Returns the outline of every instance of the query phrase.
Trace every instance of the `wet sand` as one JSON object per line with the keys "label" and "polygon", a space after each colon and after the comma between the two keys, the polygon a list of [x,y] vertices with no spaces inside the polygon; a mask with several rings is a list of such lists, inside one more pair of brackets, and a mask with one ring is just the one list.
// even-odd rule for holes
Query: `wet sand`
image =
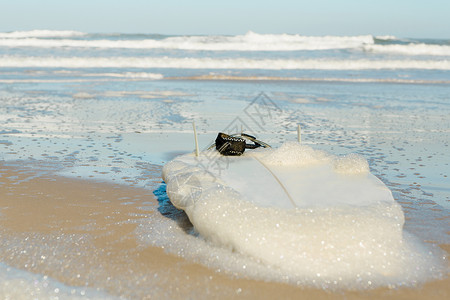
{"label": "wet sand", "polygon": [[[448,277],[442,280],[430,282],[416,288],[380,289],[365,291],[345,291],[335,292],[234,277],[220,273],[166,252],[163,248],[149,246],[141,243],[136,237],[135,230],[139,223],[155,214],[159,214],[157,197],[153,194],[160,181],[160,167],[155,167],[153,185],[145,189],[86,180],[61,177],[46,172],[10,164],[0,163],[0,237],[2,244],[0,255],[1,261],[14,268],[47,275],[69,286],[86,286],[103,290],[111,295],[134,299],[154,298],[159,299],[228,299],[232,298],[253,299],[442,299],[450,297],[450,281]],[[450,244],[438,245],[449,253]]]}

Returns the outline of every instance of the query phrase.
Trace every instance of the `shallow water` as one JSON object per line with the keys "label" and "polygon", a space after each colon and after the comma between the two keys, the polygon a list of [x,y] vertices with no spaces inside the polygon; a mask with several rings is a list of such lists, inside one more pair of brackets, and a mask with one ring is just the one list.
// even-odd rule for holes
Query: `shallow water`
{"label": "shallow water", "polygon": [[[205,241],[196,234],[185,215],[173,207],[167,198],[160,174],[163,165],[178,155],[194,150],[192,120],[196,124],[201,149],[207,149],[219,131],[239,131],[243,129],[274,146],[296,139],[297,124],[301,124],[303,144],[338,155],[357,153],[368,159],[371,172],[387,185],[402,208],[406,218],[404,229],[419,239],[437,245],[449,245],[448,224],[450,193],[448,148],[450,140],[450,89],[448,68],[428,70],[407,68],[397,65],[392,69],[361,68],[364,59],[382,60],[385,65],[394,58],[402,60],[401,64],[419,65],[431,59],[437,65],[449,56],[443,42],[438,48],[426,47],[428,55],[418,54],[420,41],[410,47],[378,49],[378,44],[366,45],[365,38],[352,50],[344,49],[280,51],[212,52],[208,50],[155,50],[78,48],[23,46],[16,48],[15,59],[9,60],[13,47],[0,44],[0,157],[4,165],[0,183],[6,198],[1,198],[0,219],[2,223],[2,263],[25,272],[24,278],[30,278],[31,271],[68,285],[59,289],[80,294],[78,287],[89,286],[87,293],[100,293],[138,299],[147,294],[167,298],[183,296],[172,287],[189,282],[192,297],[206,297],[212,293],[204,290],[212,281],[224,299],[240,288],[229,276],[255,278],[263,266],[246,257]],[[65,220],[68,214],[53,211],[67,195],[63,193],[42,198],[38,201],[27,200],[38,196],[30,186],[43,178],[62,181],[55,175],[118,184],[125,189],[120,197],[96,194],[77,204],[73,199],[61,206],[64,211],[73,211],[73,207],[86,208],[90,218],[76,217]],[[217,69],[217,64],[206,68],[204,55],[220,60],[232,59],[234,65],[242,57],[255,63],[259,59],[296,60],[325,58],[338,60],[341,65],[354,59],[358,68],[334,70],[302,69],[293,70],[245,69]],[[120,54],[137,63],[134,58],[143,56],[176,58],[193,57],[200,59],[195,69],[120,65]],[[121,223],[130,225],[126,237],[133,242],[124,248],[118,247],[113,251],[118,263],[110,268],[102,266],[94,276],[92,266],[119,237],[111,233],[107,228],[119,228]],[[150,272],[134,265],[131,278],[121,274],[129,261],[134,261],[146,249],[157,257],[170,257],[172,267],[166,271],[155,260],[148,260],[158,271]],[[109,58],[116,65],[93,68],[81,65],[85,60],[70,60],[54,67],[52,57],[91,57]],[[205,277],[191,275],[191,280],[186,279],[188,272],[176,276],[177,271],[186,264]],[[76,251],[79,245],[82,255],[81,263],[63,256],[65,251]],[[45,66],[34,66],[32,61],[20,57],[42,57]],[[217,273],[198,271],[196,263],[204,263]],[[65,223],[69,232],[63,235],[52,232]],[[45,219],[47,210],[56,216],[52,225]],[[1,275],[12,280],[17,272],[6,271]],[[103,203],[112,197],[111,209],[104,210]],[[4,61],[21,62],[21,65],[1,65]],[[30,214],[41,206],[46,207],[41,214]],[[374,48],[376,53],[362,51],[359,47]],[[208,278],[220,274],[220,283]],[[102,245],[86,239],[106,240]],[[20,215],[22,222],[9,223]],[[248,269],[244,273],[235,271],[244,266]],[[87,40],[104,39],[90,35]],[[37,191],[46,195],[46,189]],[[158,280],[151,279],[157,273]]]}
{"label": "shallow water", "polygon": [[[154,165],[160,166],[179,154],[190,152],[194,148],[191,129],[194,119],[200,135],[200,146],[206,148],[214,138],[217,131],[232,127],[238,129],[243,125],[271,145],[280,145],[283,140],[296,140],[296,123],[302,124],[302,143],[337,154],[359,153],[368,160],[372,172],[390,188],[396,200],[401,204],[406,217],[405,229],[423,240],[438,244],[449,244],[447,224],[450,194],[448,187],[448,149],[449,135],[448,106],[443,98],[449,88],[441,85],[433,86],[434,96],[421,100],[431,88],[427,85],[323,83],[188,81],[175,81],[165,80],[156,82],[130,82],[125,91],[110,83],[104,83],[93,86],[79,83],[72,87],[65,83],[13,85],[14,90],[2,89],[3,126],[1,147],[3,159],[23,161],[30,168],[75,177],[88,178],[146,188],[150,191],[159,191],[157,183],[161,181],[159,173],[154,171]],[[218,250],[200,239],[191,236],[182,229],[176,232],[177,220],[152,217],[137,227],[136,236],[142,245],[158,246],[192,261],[209,261],[208,265],[214,269],[224,269],[216,260]],[[253,100],[258,98],[261,89],[277,106],[258,119],[245,114]],[[233,261],[234,266],[255,264],[243,258],[229,258],[225,250],[219,250],[224,261]],[[73,97],[81,91],[90,94],[92,98]],[[120,97],[103,95],[105,90],[115,91]],[[257,265],[246,276],[259,273]],[[141,98],[149,94],[158,94],[153,98]],[[383,90],[384,99],[377,94],[378,90]],[[201,252],[189,252],[190,248]],[[134,89],[139,92],[130,93]]]}

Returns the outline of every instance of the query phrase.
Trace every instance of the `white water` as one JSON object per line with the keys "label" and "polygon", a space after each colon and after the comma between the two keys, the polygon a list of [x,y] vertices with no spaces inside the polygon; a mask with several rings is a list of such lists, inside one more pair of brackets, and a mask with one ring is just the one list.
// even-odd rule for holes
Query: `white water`
{"label": "white water", "polygon": [[67,47],[96,48],[116,48],[139,49],[153,49],[157,48],[166,49],[198,50],[219,51],[281,51],[314,50],[356,48],[366,44],[373,44],[373,37],[369,35],[363,36],[308,36],[281,34],[282,35],[260,34],[249,32],[245,35],[229,36],[183,36],[167,37],[163,39],[119,40],[111,40],[107,39],[93,40],[55,39],[41,39],[38,37],[69,37],[82,35],[82,33],[72,32],[58,32],[39,31],[35,32],[26,32],[4,33],[0,35],[0,46],[19,47],[42,47],[46,48]]}
{"label": "white water", "polygon": [[450,60],[441,61],[431,60],[416,60],[412,59],[404,60],[377,60],[361,59],[357,60],[317,59],[266,59],[232,58],[221,59],[215,58],[187,58],[165,57],[30,57],[12,56],[6,55],[0,57],[0,67],[76,68],[161,68],[184,69],[254,69],[277,70],[378,70],[401,69],[442,70],[450,70]]}
{"label": "white water", "polygon": [[377,45],[373,44],[369,45],[364,45],[363,48],[366,51],[376,53],[396,54],[412,56],[416,55],[441,56],[450,56],[450,46],[440,45],[432,45],[421,43],[419,44],[395,45]]}
{"label": "white water", "polygon": [[22,31],[4,32],[0,32],[0,38],[17,39],[31,38],[32,37],[38,38],[59,37],[71,37],[84,36],[87,34],[82,32],[76,31],[64,30],[60,31],[56,30],[33,30],[29,31]]}
{"label": "white water", "polygon": [[[156,38],[149,36],[139,39],[129,39],[126,34],[120,39],[113,39],[121,35],[107,35],[99,39],[91,39],[89,34],[76,31],[63,31],[35,30],[33,31],[20,31],[5,33],[0,33],[0,46],[9,47],[65,48],[127,49],[168,49],[202,51],[313,51],[348,49],[359,50],[375,53],[386,53],[407,55],[450,56],[450,46],[443,44],[429,44],[413,42],[406,44],[376,44],[372,35],[350,36],[310,36],[283,34],[258,34],[251,31],[244,35],[226,36],[176,36],[161,38]],[[389,41],[393,43],[398,39],[387,35],[386,37],[375,37],[379,40]]]}

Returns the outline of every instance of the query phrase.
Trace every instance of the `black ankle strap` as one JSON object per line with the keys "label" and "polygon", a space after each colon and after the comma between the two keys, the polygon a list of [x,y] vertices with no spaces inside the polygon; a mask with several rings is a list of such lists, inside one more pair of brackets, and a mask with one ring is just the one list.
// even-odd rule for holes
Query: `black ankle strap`
{"label": "black ankle strap", "polygon": [[[253,136],[244,133],[231,135],[226,134],[220,132],[217,137],[215,141],[215,146],[218,151],[223,155],[228,156],[238,156],[243,154],[246,149],[255,149],[261,147],[270,147],[269,145],[263,142],[258,140]],[[246,141],[250,141],[254,144],[247,144]]]}

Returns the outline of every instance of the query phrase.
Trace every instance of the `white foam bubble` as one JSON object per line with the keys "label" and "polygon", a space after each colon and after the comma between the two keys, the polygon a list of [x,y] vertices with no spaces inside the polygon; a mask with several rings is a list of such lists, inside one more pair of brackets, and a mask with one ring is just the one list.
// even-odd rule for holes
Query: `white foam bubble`
{"label": "white foam bubble", "polygon": [[[321,206],[314,205],[289,209],[257,205],[220,179],[225,176],[211,170],[202,169],[198,163],[193,163],[192,156],[185,156],[174,160],[163,168],[163,177],[167,184],[167,193],[174,205],[184,209],[199,235],[214,245],[219,245],[224,249],[230,249],[248,257],[248,263],[243,262],[242,258],[211,263],[205,262],[210,266],[249,276],[298,284],[329,288],[361,289],[383,286],[412,286],[433,278],[439,278],[446,273],[445,258],[442,252],[417,240],[403,231],[404,217],[401,207],[392,198],[390,192],[378,199],[361,198],[333,204],[332,200],[340,188],[329,194]],[[318,164],[332,164],[335,171],[343,176],[367,176],[368,164],[364,158],[355,154],[339,157],[289,142],[276,150],[268,150],[255,154],[267,165],[306,169]],[[194,246],[191,250],[183,250],[184,255],[190,251],[189,257],[196,257],[195,253],[203,252]],[[256,186],[252,189],[263,189],[272,187]],[[169,242],[170,247],[178,248],[177,244]]]}
{"label": "white foam bubble", "polygon": [[285,142],[281,147],[273,151],[255,152],[255,154],[261,156],[265,163],[270,165],[291,166],[303,166],[316,164],[330,161],[331,157],[327,152],[319,150],[315,150],[311,147],[302,145],[296,142]]}
{"label": "white foam bubble", "polygon": [[346,174],[365,174],[369,173],[369,167],[368,163],[366,159],[360,155],[352,153],[343,157],[336,158],[333,162],[334,170],[339,173]]}

